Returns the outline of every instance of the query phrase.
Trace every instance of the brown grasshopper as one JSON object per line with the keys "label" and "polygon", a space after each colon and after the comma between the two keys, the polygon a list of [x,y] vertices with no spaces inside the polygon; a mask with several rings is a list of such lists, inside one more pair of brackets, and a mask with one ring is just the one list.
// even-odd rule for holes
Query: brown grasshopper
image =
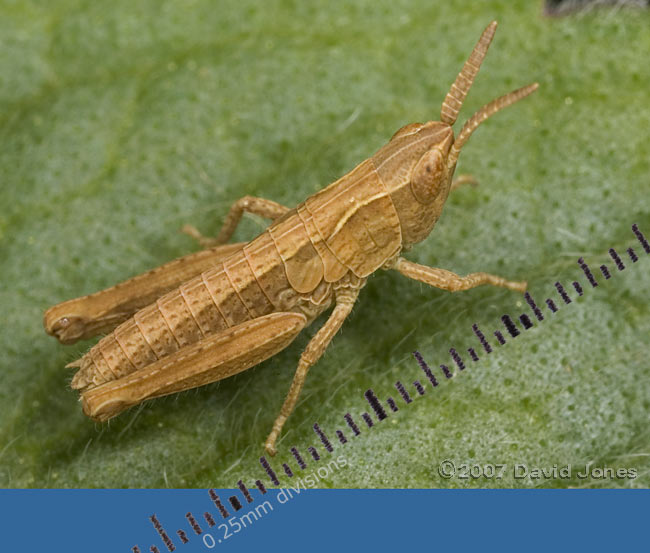
{"label": "brown grasshopper", "polygon": [[[388,143],[346,175],[291,209],[269,200],[246,196],[232,205],[217,239],[204,238],[193,226],[184,229],[208,249],[178,259],[98,293],[61,303],[45,311],[44,324],[46,331],[65,344],[110,331],[80,359],[68,365],[79,368],[70,385],[80,391],[83,410],[90,418],[102,422],[145,400],[217,381],[252,367],[286,348],[307,325],[333,305],[333,311],[302,353],[289,391],[264,446],[272,456],[282,427],[295,406],[310,367],[317,362],[351,310],[369,275],[379,269],[394,269],[408,277],[451,292],[488,284],[523,292],[527,284],[480,272],[462,277],[446,270],[424,266],[406,260],[399,254],[427,237],[436,223],[450,191],[458,185],[462,177],[451,183],[460,151],[480,123],[498,111],[535,91],[537,83],[509,93],[484,106],[466,122],[455,139],[452,127],[494,36],[497,24],[493,21],[485,30],[441,105],[441,121],[409,124],[397,131]],[[245,210],[272,219],[273,223],[251,242],[226,245]]]}

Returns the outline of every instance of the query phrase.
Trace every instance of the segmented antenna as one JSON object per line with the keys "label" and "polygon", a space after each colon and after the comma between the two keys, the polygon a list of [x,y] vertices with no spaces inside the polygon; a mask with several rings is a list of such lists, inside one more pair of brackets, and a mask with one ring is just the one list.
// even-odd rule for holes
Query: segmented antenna
{"label": "segmented antenna", "polygon": [[452,85],[443,102],[441,109],[441,121],[452,126],[456,121],[464,100],[474,80],[485,57],[496,30],[497,22],[495,20],[487,26],[455,81]]}
{"label": "segmented antenna", "polygon": [[528,96],[538,88],[538,82],[511,92],[492,101],[481,108],[465,123],[451,148],[448,160],[449,167],[453,167],[456,163],[461,149],[479,125],[491,116],[501,110]]}

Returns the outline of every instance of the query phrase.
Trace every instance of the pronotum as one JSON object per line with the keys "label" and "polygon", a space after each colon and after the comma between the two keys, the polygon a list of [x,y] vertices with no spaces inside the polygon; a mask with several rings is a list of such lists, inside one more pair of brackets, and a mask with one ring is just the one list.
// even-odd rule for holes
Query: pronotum
{"label": "pronotum", "polygon": [[[80,359],[67,366],[79,367],[71,385],[80,391],[83,411],[94,420],[104,421],[145,400],[217,381],[252,367],[287,347],[301,330],[332,305],[334,309],[302,353],[290,388],[264,446],[272,456],[282,427],[295,406],[310,367],[317,362],[350,312],[368,277],[378,269],[393,269],[412,279],[452,292],[487,284],[523,292],[527,284],[480,272],[462,277],[445,270],[416,264],[403,258],[400,253],[426,238],[436,223],[450,191],[461,183],[463,176],[451,182],[460,151],[480,123],[498,111],[529,95],[539,86],[535,83],[505,95],[485,105],[466,122],[455,138],[452,127],[494,36],[497,24],[493,21],[485,30],[442,103],[440,121],[409,124],[397,131],[387,144],[347,174],[291,209],[269,200],[247,196],[233,204],[216,239],[203,237],[193,226],[183,229],[208,249],[178,259],[108,289],[56,305],[44,312],[45,331],[67,344],[102,333],[108,333]],[[268,228],[249,243],[226,244],[245,210],[273,220]]]}

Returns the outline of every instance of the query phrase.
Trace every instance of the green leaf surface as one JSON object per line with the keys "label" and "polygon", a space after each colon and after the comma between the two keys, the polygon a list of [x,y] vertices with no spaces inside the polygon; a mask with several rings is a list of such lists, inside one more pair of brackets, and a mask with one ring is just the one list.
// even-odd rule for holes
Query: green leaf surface
{"label": "green leaf surface", "polygon": [[[64,347],[42,331],[42,311],[55,303],[99,290],[198,248],[177,230],[186,222],[214,235],[231,203],[248,193],[293,206],[369,157],[403,124],[438,118],[441,100],[486,24],[499,19],[497,37],[462,111],[460,124],[484,103],[512,89],[539,80],[539,92],[484,124],[464,150],[457,172],[477,175],[481,186],[462,188],[452,195],[432,235],[406,255],[414,261],[464,274],[480,270],[526,281],[539,303],[552,296],[561,309],[515,339],[484,356],[470,328],[475,322],[491,337],[503,314],[531,313],[520,294],[487,286],[452,295],[383,271],[370,279],[354,311],[321,361],[311,370],[298,407],[286,425],[275,467],[288,460],[297,471],[288,447],[321,446],[311,427],[316,420],[335,442],[335,429],[344,429],[350,443],[335,448],[351,465],[318,482],[323,487],[647,487],[650,483],[650,393],[648,277],[650,262],[629,229],[635,221],[650,237],[650,64],[650,13],[635,10],[597,11],[564,19],[544,19],[539,3],[520,0],[482,2],[374,1],[338,3],[226,1],[54,2],[4,0],[0,4],[0,303],[3,318],[0,339],[0,485],[6,487],[232,487],[241,478],[248,484],[265,475],[258,462],[263,442],[282,403],[301,352],[324,318],[305,331],[289,348],[267,362],[224,381],[147,403],[101,425],[84,417],[64,365],[82,354],[94,341]],[[353,438],[341,415],[369,410],[362,393],[371,387],[381,399],[397,395],[393,382],[426,381],[411,353],[416,348],[436,371],[440,384],[374,427]],[[446,458],[457,464],[508,464],[503,479],[441,478],[437,465]],[[537,467],[573,465],[571,478],[514,479],[514,463]],[[576,471],[591,461],[595,467],[636,468],[636,479],[581,479]],[[436,366],[450,362],[450,346],[463,353],[469,368],[447,381]],[[234,240],[246,240],[263,230],[266,221],[246,216]],[[596,272],[601,286],[592,290],[575,262],[582,255]],[[555,280],[563,281],[575,301],[564,307],[553,287]],[[614,246],[629,267],[619,274],[606,251]],[[623,252],[632,245],[642,259],[633,265]],[[570,284],[576,278],[584,284],[585,295],[579,299]],[[482,360],[474,365],[464,351],[475,346]],[[606,282],[597,268],[608,263],[613,278]]]}

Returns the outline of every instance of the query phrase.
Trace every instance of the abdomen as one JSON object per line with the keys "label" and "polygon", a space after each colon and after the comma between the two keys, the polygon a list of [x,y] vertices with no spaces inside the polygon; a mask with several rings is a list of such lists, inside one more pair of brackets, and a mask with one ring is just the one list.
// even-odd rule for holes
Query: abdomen
{"label": "abdomen", "polygon": [[277,311],[297,311],[305,314],[310,322],[330,304],[331,286],[323,280],[322,262],[310,239],[302,221],[293,210],[255,239],[217,265],[161,297],[157,301],[142,309],[102,339],[82,357],[79,371],[72,380],[72,388],[88,389],[109,381],[118,379],[205,337],[246,321]]}
{"label": "abdomen", "polygon": [[331,304],[335,286],[363,286],[366,277],[401,250],[401,234],[398,217],[392,201],[371,162],[367,160],[345,176],[305,201],[276,221],[263,233],[219,264],[187,282],[138,312],[101,340],[82,358],[80,367],[71,384],[74,388],[87,389],[111,380],[118,379],[205,337],[246,321],[277,311],[296,311],[306,315],[309,323]]}

